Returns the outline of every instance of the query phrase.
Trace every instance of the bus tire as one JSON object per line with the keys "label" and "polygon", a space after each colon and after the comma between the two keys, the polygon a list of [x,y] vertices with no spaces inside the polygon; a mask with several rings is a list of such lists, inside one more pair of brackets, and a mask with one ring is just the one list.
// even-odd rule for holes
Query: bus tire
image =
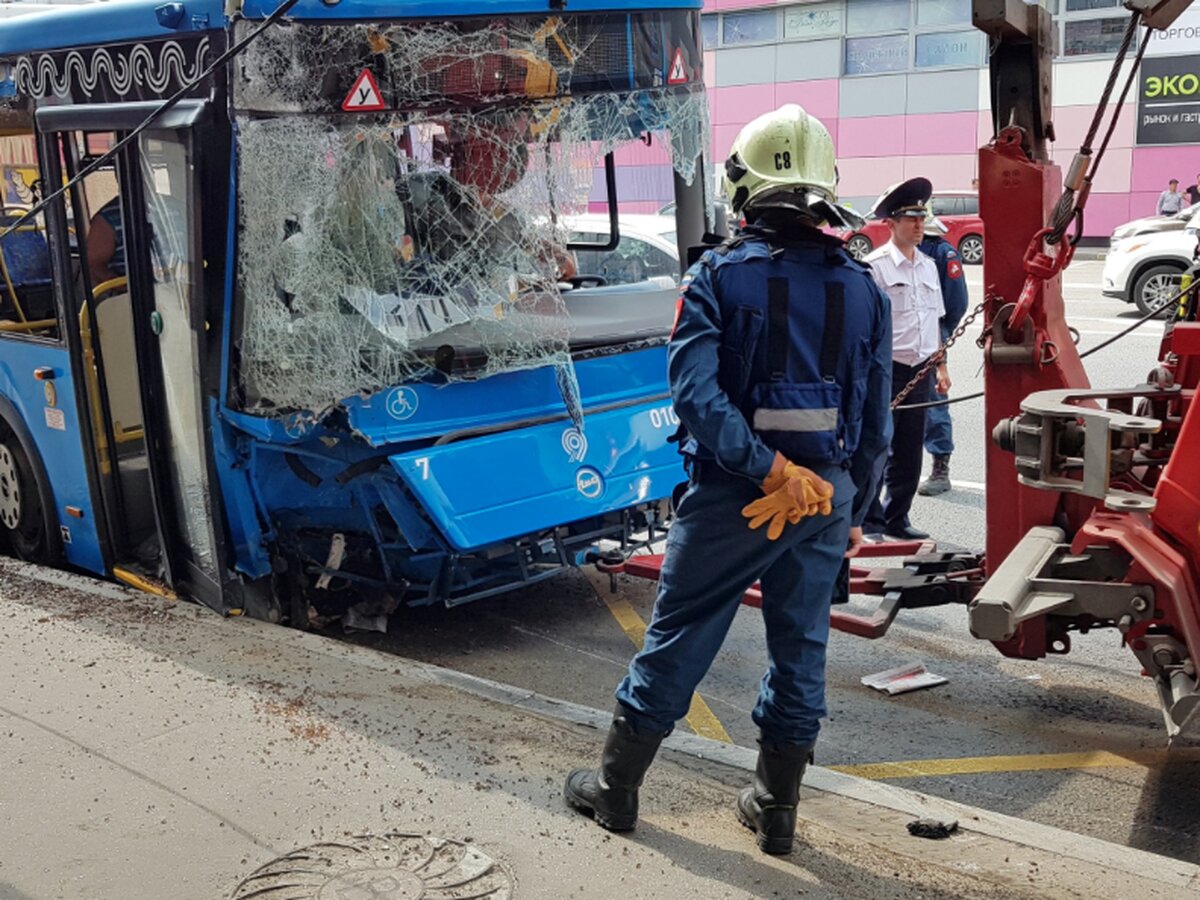
{"label": "bus tire", "polygon": [[35,562],[45,561],[48,557],[49,544],[40,494],[32,466],[16,434],[5,425],[0,424],[0,530],[6,535],[12,553],[20,559]]}

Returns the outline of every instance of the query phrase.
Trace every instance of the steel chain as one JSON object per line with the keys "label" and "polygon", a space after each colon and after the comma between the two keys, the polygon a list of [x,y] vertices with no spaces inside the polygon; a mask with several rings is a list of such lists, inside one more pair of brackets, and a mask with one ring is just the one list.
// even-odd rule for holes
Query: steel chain
{"label": "steel chain", "polygon": [[890,405],[890,409],[895,410],[922,381],[930,371],[942,362],[945,358],[946,353],[964,333],[986,306],[988,299],[984,299],[962,320],[958,326],[948,337],[943,345],[935,352],[910,381],[896,396]]}

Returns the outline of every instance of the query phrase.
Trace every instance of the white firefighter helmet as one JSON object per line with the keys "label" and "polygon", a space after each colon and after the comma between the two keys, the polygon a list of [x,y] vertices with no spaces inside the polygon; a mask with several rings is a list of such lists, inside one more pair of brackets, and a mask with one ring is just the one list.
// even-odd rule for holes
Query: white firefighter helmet
{"label": "white firefighter helmet", "polygon": [[803,210],[830,224],[857,227],[855,213],[836,204],[837,172],[832,139],[824,125],[797,104],[785,104],[778,109],[760,116],[743,127],[734,141],[725,163],[724,192],[734,212],[742,213],[749,207],[760,209],[775,207]]}

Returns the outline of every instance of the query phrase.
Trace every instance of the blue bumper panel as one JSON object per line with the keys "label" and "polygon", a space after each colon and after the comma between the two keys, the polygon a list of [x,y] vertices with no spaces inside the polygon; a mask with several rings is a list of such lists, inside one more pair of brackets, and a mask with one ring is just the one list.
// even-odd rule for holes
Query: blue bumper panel
{"label": "blue bumper panel", "polygon": [[462,551],[480,548],[549,528],[667,497],[686,476],[675,444],[667,442],[677,428],[677,420],[669,404],[653,402],[587,415],[582,433],[565,421],[478,437],[451,444],[390,456],[390,461],[452,545]]}

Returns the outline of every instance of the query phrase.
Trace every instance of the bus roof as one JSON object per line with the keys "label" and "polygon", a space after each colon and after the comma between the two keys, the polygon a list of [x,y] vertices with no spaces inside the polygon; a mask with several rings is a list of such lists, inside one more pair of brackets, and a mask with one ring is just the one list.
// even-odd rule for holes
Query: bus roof
{"label": "bus roof", "polygon": [[[183,3],[160,0],[115,0],[108,2],[70,6],[7,20],[0,30],[0,57],[35,51],[164,37],[225,27],[224,0],[187,0]],[[322,0],[301,0],[287,17],[294,20],[330,21],[339,19],[380,20],[407,18],[448,18],[446,0],[342,0],[331,5]],[[702,0],[570,0],[570,13],[605,11],[702,8]],[[550,13],[547,0],[471,0],[455,9],[455,15],[485,16]],[[266,18],[282,0],[245,0],[242,14],[251,19]]]}

